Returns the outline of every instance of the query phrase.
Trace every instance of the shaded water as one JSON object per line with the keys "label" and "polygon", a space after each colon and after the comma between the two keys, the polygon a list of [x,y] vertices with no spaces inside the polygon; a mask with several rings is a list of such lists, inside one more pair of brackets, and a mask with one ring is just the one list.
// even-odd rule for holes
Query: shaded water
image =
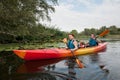
{"label": "shaded water", "polygon": [[[32,61],[26,62],[22,60],[15,55],[11,52],[1,52],[0,55],[0,80],[120,80],[120,73],[119,69],[120,61],[120,41],[116,41],[112,42],[108,42],[107,49],[105,52],[101,52],[97,54],[93,54],[89,55],[79,56],[79,59],[82,60],[86,68],[81,69],[77,67],[77,66],[74,61],[74,59],[58,59],[39,61]],[[99,68],[103,66],[105,67],[103,68]]]}

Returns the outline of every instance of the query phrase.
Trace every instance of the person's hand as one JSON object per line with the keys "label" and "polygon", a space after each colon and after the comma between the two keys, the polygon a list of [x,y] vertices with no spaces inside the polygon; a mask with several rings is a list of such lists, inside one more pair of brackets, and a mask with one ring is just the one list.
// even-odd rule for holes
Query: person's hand
{"label": "person's hand", "polygon": [[71,53],[72,52],[76,51],[74,49],[70,49]]}
{"label": "person's hand", "polygon": [[66,50],[69,50],[69,48],[66,48]]}
{"label": "person's hand", "polygon": [[62,41],[65,43],[67,43],[67,38],[64,38]]}

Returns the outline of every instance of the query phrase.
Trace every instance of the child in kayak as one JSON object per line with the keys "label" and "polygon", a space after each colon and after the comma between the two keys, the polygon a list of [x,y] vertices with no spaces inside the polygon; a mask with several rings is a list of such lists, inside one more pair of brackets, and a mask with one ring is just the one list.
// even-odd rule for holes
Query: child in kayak
{"label": "child in kayak", "polygon": [[85,43],[84,42],[80,42],[79,44],[79,48],[85,48]]}

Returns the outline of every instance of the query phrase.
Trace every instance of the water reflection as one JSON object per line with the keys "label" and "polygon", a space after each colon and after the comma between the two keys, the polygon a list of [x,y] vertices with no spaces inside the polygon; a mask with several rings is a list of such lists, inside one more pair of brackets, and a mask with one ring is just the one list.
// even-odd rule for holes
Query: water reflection
{"label": "water reflection", "polygon": [[[88,64],[85,64],[86,68],[81,69],[77,67],[76,63],[74,58],[68,58],[67,60],[61,59],[42,60],[38,61],[33,61],[23,62],[23,65],[22,63],[18,68],[15,64],[21,64],[19,63],[17,62],[16,58],[12,59],[12,62],[8,56],[7,58],[7,62],[5,62],[8,66],[4,65],[2,66],[1,73],[3,73],[0,78],[0,80],[110,80],[109,77],[109,72],[104,71],[106,70],[101,69],[99,65],[101,64],[101,58],[99,54],[91,54],[93,55],[84,56],[83,55],[81,59],[84,63],[85,56],[86,57],[90,59],[86,61],[89,61]],[[66,65],[62,65],[65,63],[66,63]],[[10,56],[10,57],[14,58],[11,56]],[[62,66],[57,66],[60,65]],[[5,70],[7,71],[3,71],[4,70]],[[14,67],[16,66],[16,68]],[[8,64],[9,62],[9,65]],[[7,75],[6,73],[7,72]]]}
{"label": "water reflection", "polygon": [[50,70],[54,71],[55,69],[55,64],[51,65],[48,65],[47,67],[48,71],[52,71]]}
{"label": "water reflection", "polygon": [[76,63],[75,58],[71,58],[73,57],[69,58],[68,58],[65,63],[68,67],[68,73],[69,77],[68,80],[77,80],[76,75],[75,66],[76,68]]}
{"label": "water reflection", "polygon": [[55,68],[55,63],[59,62],[60,61],[64,59],[62,57],[61,59],[57,59],[45,60],[40,60],[36,61],[38,60],[34,61],[30,61],[26,62],[20,66],[17,70],[18,73],[28,73],[35,72],[33,73],[38,72],[39,72],[43,71],[48,70],[48,71],[52,69],[53,71]]}
{"label": "water reflection", "polygon": [[[108,80],[109,77],[108,78],[109,70],[106,68],[105,62],[101,61],[100,54],[97,53],[89,55],[89,65],[90,67],[92,66],[93,69],[95,70],[90,72],[94,72],[96,75],[95,77],[93,77],[94,79],[92,80],[99,79],[99,80]],[[91,63],[91,64],[90,63]],[[91,65],[91,66],[90,65]]]}
{"label": "water reflection", "polygon": [[[109,80],[109,70],[105,68],[104,69],[105,65],[101,63],[99,54],[95,54],[87,56],[88,58],[89,56],[89,63],[87,64],[83,64],[87,67],[80,69],[82,68],[78,68],[76,64],[75,59],[71,58],[68,59],[66,63],[68,67],[68,76],[69,74],[68,80]],[[84,57],[82,57],[83,60],[82,61],[84,62]]]}
{"label": "water reflection", "polygon": [[[26,76],[24,75],[26,74],[28,74],[26,75],[31,77],[26,77],[23,79],[27,79],[28,80],[28,78],[31,80],[38,80],[36,79],[45,80],[79,80],[75,77],[75,73],[76,74],[74,70],[75,66],[75,60],[70,58],[71,59],[66,60],[68,61],[68,74],[63,72],[64,73],[60,72],[59,72],[55,70],[56,68],[56,63],[62,60],[63,60],[63,58],[61,59],[53,59],[49,60],[37,61],[32,61],[26,62],[20,66],[17,70],[18,75],[19,74],[22,74],[21,78],[22,77]],[[28,75],[29,74],[35,74],[33,75]],[[41,75],[43,76],[40,76]],[[19,77],[18,78],[19,80]]]}
{"label": "water reflection", "polygon": [[90,60],[92,64],[95,63],[93,64],[98,63],[100,63],[100,58],[99,54],[95,53],[95,54],[88,55],[90,56]]}
{"label": "water reflection", "polygon": [[21,80],[57,80],[56,76],[52,75],[54,74],[48,73],[52,70],[53,72],[55,69],[55,64],[60,61],[64,59],[62,58],[60,59],[56,59],[46,60],[34,61],[30,61],[26,62],[19,67],[18,66],[17,72],[18,76],[15,78],[12,77],[12,80],[14,79]]}
{"label": "water reflection", "polygon": [[102,69],[107,71],[108,73],[109,71],[110,70],[106,69],[106,66],[104,62],[102,60],[101,62],[100,55],[97,53],[89,55],[91,65],[92,64],[96,64],[97,65]]}

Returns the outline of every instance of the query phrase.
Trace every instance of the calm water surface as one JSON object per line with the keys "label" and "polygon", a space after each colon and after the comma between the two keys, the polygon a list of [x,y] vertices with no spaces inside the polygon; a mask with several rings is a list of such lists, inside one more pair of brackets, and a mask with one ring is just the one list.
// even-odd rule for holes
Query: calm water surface
{"label": "calm water surface", "polygon": [[[58,59],[39,61],[32,61],[26,62],[22,60],[15,55],[11,52],[3,52],[5,51],[0,52],[0,56],[3,56],[1,57],[0,58],[0,80],[120,80],[120,66],[119,68],[120,62],[120,41],[111,41],[113,42],[108,42],[107,49],[105,52],[101,52],[97,54],[93,54],[89,55],[79,56],[79,59],[82,60],[85,66],[86,67],[82,69],[78,68],[76,64],[75,63],[73,58],[67,59]],[[105,66],[102,68],[100,68],[100,66]]]}

